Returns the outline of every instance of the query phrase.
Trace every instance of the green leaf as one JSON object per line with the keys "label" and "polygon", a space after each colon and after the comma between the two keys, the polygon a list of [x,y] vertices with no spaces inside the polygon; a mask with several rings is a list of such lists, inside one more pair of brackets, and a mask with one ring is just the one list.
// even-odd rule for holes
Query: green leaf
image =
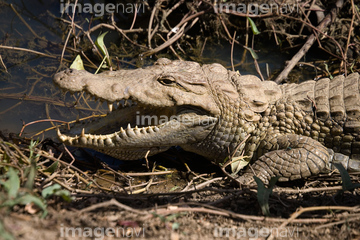
{"label": "green leaf", "polygon": [[26,205],[30,203],[33,203],[40,208],[43,212],[42,218],[43,217],[45,217],[47,215],[46,204],[38,197],[28,194],[25,195],[17,199],[17,204],[24,205]]}
{"label": "green leaf", "polygon": [[341,163],[333,163],[335,167],[339,170],[342,180],[342,185],[343,191],[352,191],[356,188],[360,187],[360,183],[352,183],[351,179],[348,173],[344,167]]}
{"label": "green leaf", "polygon": [[36,147],[36,146],[38,143],[38,141],[34,141],[32,139],[29,146],[30,154],[29,158],[30,162],[30,166],[26,169],[28,170],[26,176],[27,176],[27,180],[24,186],[26,188],[30,190],[32,190],[34,185],[35,177],[36,179],[37,169],[37,161],[40,156],[39,154],[35,155],[34,154]]}
{"label": "green leaf", "polygon": [[166,222],[166,218],[165,217],[154,212],[151,212],[151,213],[154,217],[158,217],[161,221],[162,222],[166,223],[164,222]]}
{"label": "green leaf", "polygon": [[240,157],[236,157],[232,158],[231,167],[232,174],[235,175],[242,169],[248,165],[249,163],[249,162],[248,158],[243,156],[238,156]]}
{"label": "green leaf", "polygon": [[328,65],[325,63],[324,62],[325,68],[325,69],[329,75],[330,80],[334,78],[333,77],[330,72],[328,68]]}
{"label": "green leaf", "polygon": [[99,68],[101,68],[104,61],[106,59],[109,66],[111,66],[110,55],[109,57],[108,51],[104,42],[104,39],[105,35],[109,32],[106,32],[98,36],[97,41],[96,39],[95,44],[103,55],[104,57],[104,58]]}
{"label": "green leaf", "polygon": [[28,172],[27,176],[27,180],[24,186],[26,188],[30,190],[32,190],[34,185],[36,175],[37,171],[37,169],[36,160],[32,159],[31,158],[31,163],[29,167],[28,168],[29,171],[26,172]]}
{"label": "green leaf", "polygon": [[19,189],[20,187],[20,180],[16,171],[11,167],[10,167],[8,172],[6,174],[8,178],[7,182],[1,181],[0,180],[0,184],[3,185],[8,194],[9,198],[11,198],[11,199],[16,197]]}
{"label": "green leaf", "polygon": [[44,170],[44,172],[48,172],[52,174],[53,173],[57,170],[58,165],[59,161],[57,161],[55,162],[48,167],[48,168]]}
{"label": "green leaf", "polygon": [[178,222],[176,222],[172,224],[172,230],[176,230],[179,229],[180,225]]}
{"label": "green leaf", "polygon": [[85,70],[84,67],[83,62],[80,55],[77,55],[77,56],[73,62],[70,67],[70,69],[81,70]]}
{"label": "green leaf", "polygon": [[104,42],[104,39],[105,35],[109,32],[106,32],[102,33],[102,34],[98,36],[97,41],[96,39],[95,44],[104,56],[108,55],[107,54],[107,49]]}
{"label": "green leaf", "polygon": [[269,197],[272,193],[273,188],[280,177],[273,177],[270,179],[269,188],[266,188],[264,184],[261,180],[261,179],[255,176],[254,177],[254,178],[258,186],[257,193],[257,198],[261,208],[263,215],[269,216],[270,214],[268,200],[269,202]]}
{"label": "green leaf", "polygon": [[72,200],[71,193],[67,190],[63,190],[59,184],[55,184],[43,189],[42,193],[42,197],[45,198],[47,198],[51,196],[59,196],[64,200],[68,202],[71,202]]}
{"label": "green leaf", "polygon": [[25,194],[24,196],[18,197],[17,198],[5,201],[4,203],[0,205],[0,207],[9,206],[7,207],[12,207],[16,205],[26,205],[30,203],[33,203],[40,208],[43,212],[43,213],[42,217],[45,217],[47,215],[46,204],[39,198],[35,196],[29,194]]}
{"label": "green leaf", "polygon": [[260,34],[260,33],[257,28],[255,24],[251,18],[247,17],[248,20],[250,24],[253,34],[256,35]]}
{"label": "green leaf", "polygon": [[57,191],[56,191],[55,195],[58,196],[60,196],[63,200],[67,202],[71,202],[74,198],[72,197],[70,192],[68,190],[64,189],[61,190]]}
{"label": "green leaf", "polygon": [[172,187],[169,191],[171,192],[176,190],[179,189],[179,186],[176,186]]}
{"label": "green leaf", "polygon": [[15,238],[7,231],[6,230],[4,227],[2,222],[0,220],[0,239],[7,240],[15,240]]}
{"label": "green leaf", "polygon": [[59,184],[55,184],[53,185],[52,185],[43,189],[41,194],[43,198],[47,198],[55,193],[56,191],[61,190],[61,186]]}
{"label": "green leaf", "polygon": [[22,205],[26,205],[30,203],[33,203],[44,211],[46,211],[46,206],[42,200],[38,197],[34,196],[30,194],[25,194],[25,195],[20,197],[16,200],[18,204]]}
{"label": "green leaf", "polygon": [[258,56],[252,48],[248,47],[243,47],[246,49],[251,53],[253,59],[258,59],[259,57]]}

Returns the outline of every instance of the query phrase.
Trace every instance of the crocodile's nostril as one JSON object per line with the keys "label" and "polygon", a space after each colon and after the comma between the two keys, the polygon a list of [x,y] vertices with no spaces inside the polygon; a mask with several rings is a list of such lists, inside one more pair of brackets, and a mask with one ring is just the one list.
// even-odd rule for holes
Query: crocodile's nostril
{"label": "crocodile's nostril", "polygon": [[65,72],[66,74],[70,74],[74,71],[71,69],[66,69]]}

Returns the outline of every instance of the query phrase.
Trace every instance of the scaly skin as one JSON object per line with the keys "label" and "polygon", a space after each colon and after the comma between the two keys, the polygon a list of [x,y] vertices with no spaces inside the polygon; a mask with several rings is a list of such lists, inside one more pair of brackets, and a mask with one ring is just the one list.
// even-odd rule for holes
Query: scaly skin
{"label": "scaly skin", "polygon": [[[159,59],[155,65],[142,69],[107,72],[96,75],[84,71],[66,70],[55,75],[53,80],[61,89],[72,92],[84,91],[109,103],[110,111],[113,103],[129,99],[137,105],[119,107],[106,117],[94,123],[81,123],[73,127],[67,135],[58,132],[59,139],[67,145],[91,148],[120,159],[131,160],[144,157],[149,150],[151,155],[167,150],[169,147],[177,145],[188,151],[194,152],[210,159],[217,163],[222,163],[230,155],[236,157],[242,154],[252,161],[252,171],[266,183],[272,176],[280,176],[280,181],[287,181],[306,177],[330,170],[332,162],[340,162],[350,170],[360,170],[360,113],[359,74],[355,73],[346,77],[338,76],[332,80],[324,79],[317,81],[308,81],[301,84],[285,84],[280,86],[270,81],[261,81],[253,75],[241,76],[237,73],[227,70],[219,64],[200,65],[194,62],[174,61]],[[253,172],[248,169],[241,176],[241,181],[247,181],[252,178]],[[138,120],[144,116],[148,119],[153,118],[153,122],[145,123]],[[154,122],[156,117],[162,121]]]}

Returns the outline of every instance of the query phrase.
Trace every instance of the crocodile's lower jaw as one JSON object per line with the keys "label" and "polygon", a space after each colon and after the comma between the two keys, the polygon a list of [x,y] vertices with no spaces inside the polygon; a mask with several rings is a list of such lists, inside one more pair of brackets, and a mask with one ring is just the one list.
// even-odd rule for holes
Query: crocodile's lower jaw
{"label": "crocodile's lower jaw", "polygon": [[197,109],[177,107],[169,107],[154,109],[146,108],[148,107],[132,102],[131,106],[119,107],[104,117],[91,122],[79,122],[74,125],[68,133],[61,133],[60,129],[57,132],[59,139],[66,144],[72,146],[94,148],[103,152],[108,148],[126,148],[126,152],[137,151],[141,149],[162,148],[166,149],[171,146],[191,143],[207,136],[217,122],[218,118],[208,116]]}

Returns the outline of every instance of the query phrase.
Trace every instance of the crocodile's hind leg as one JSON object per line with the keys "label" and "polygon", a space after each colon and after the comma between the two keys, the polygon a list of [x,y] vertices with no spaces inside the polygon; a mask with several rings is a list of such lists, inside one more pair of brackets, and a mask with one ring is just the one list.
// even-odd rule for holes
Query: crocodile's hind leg
{"label": "crocodile's hind leg", "polygon": [[[329,163],[331,156],[326,148],[319,142],[309,137],[293,134],[287,134],[285,135],[275,136],[259,146],[270,150],[270,151],[260,156],[240,178],[241,182],[246,183],[253,179],[254,174],[260,178],[264,183],[268,183],[271,177],[280,176],[279,181],[285,181],[298,179],[315,175],[328,170],[330,166]],[[261,148],[259,152],[263,151]]]}

